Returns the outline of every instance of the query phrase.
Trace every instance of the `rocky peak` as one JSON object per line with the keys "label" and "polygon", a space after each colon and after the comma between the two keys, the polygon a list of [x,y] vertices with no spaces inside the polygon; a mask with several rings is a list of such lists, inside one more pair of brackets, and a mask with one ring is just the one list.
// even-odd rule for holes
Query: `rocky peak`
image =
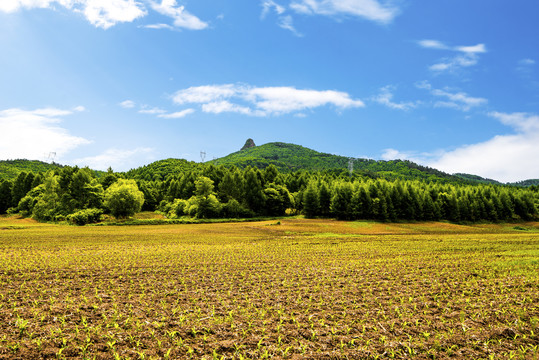
{"label": "rocky peak", "polygon": [[245,143],[245,144],[241,149],[240,151],[243,150],[254,147],[256,146],[253,139],[249,138]]}

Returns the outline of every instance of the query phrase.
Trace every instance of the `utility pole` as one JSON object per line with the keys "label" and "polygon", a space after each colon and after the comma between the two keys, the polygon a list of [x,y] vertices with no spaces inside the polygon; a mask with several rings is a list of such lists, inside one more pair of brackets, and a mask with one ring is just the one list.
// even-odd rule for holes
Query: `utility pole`
{"label": "utility pole", "polygon": [[54,163],[54,160],[56,156],[56,152],[49,152],[48,157],[47,155],[47,160],[51,162],[52,163]]}
{"label": "utility pole", "polygon": [[202,151],[200,152],[201,162],[204,163],[206,156],[206,152],[204,151]]}

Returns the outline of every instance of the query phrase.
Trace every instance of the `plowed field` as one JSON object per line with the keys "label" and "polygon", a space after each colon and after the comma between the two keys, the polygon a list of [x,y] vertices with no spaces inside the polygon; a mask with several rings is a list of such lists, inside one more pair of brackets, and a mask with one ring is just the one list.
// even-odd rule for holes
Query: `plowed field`
{"label": "plowed field", "polygon": [[0,359],[78,358],[83,359],[220,359],[299,358],[320,359],[433,358],[534,359],[539,358],[539,227],[537,223],[463,226],[444,223],[389,224],[296,219],[251,223],[113,227],[78,227],[43,224],[10,218],[0,218]]}

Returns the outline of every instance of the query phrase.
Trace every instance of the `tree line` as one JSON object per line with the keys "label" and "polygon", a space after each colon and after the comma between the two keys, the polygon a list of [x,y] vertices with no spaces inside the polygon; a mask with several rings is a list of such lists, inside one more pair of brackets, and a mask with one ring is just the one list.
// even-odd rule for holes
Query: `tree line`
{"label": "tree line", "polygon": [[0,213],[17,213],[44,221],[69,221],[79,224],[98,221],[102,214],[110,214],[118,218],[130,216],[139,211],[158,211],[170,218],[190,217],[203,218],[236,218],[262,216],[282,216],[286,214],[303,214],[309,217],[328,217],[348,220],[369,219],[384,221],[410,220],[489,221],[513,221],[538,219],[539,187],[533,186],[528,188],[480,184],[476,185],[418,180],[390,180],[370,177],[357,173],[351,176],[347,172],[331,170],[311,172],[302,171],[283,173],[271,165],[262,170],[254,167],[238,168],[234,166],[229,167],[208,165],[166,174],[165,178],[156,180],[132,179],[125,173],[115,173],[111,170],[99,177],[89,168],[65,167],[38,174],[21,172],[15,180],[0,181]]}

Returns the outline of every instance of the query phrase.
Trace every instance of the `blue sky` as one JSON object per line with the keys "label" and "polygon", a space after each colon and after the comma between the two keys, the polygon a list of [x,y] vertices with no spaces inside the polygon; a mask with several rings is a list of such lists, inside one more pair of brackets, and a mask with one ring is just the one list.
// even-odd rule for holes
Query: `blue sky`
{"label": "blue sky", "polygon": [[206,151],[206,160],[223,156],[238,150],[249,137],[259,144],[280,140],[339,155],[380,159],[407,159],[452,173],[467,172],[507,182],[539,177],[539,3],[535,0],[430,0],[248,0],[0,0],[0,159],[24,158],[46,160],[53,154],[55,162],[121,171],[169,157],[200,161],[200,151]]}

